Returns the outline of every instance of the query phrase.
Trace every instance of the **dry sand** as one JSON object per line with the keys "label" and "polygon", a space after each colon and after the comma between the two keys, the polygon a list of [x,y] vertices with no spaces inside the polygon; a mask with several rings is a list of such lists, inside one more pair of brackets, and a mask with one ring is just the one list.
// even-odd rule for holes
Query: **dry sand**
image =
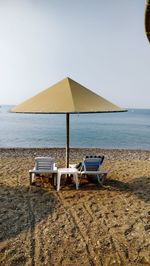
{"label": "dry sand", "polygon": [[65,153],[63,149],[0,149],[0,236],[1,246],[0,265],[5,266],[9,265],[13,266],[24,265],[63,265],[67,266],[76,265],[95,265],[99,266],[118,265],[150,265],[150,151],[140,151],[111,150],[89,149],[71,149],[71,163],[79,162],[85,154],[105,154],[105,159],[103,169],[109,171],[106,181],[102,188],[97,187],[96,184],[87,183],[81,186],[77,192],[74,184],[63,186],[58,194],[51,183],[46,177],[42,179],[37,179],[36,186],[29,187],[28,170],[33,168],[34,162],[35,155],[50,155],[54,157],[59,167],[64,165],[64,157]]}

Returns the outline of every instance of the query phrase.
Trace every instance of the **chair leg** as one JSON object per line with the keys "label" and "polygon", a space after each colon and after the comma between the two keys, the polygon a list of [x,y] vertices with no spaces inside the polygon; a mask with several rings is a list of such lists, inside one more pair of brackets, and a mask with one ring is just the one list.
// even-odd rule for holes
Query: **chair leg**
{"label": "chair leg", "polygon": [[107,172],[103,172],[105,173],[102,173],[102,185],[104,183],[108,173]]}
{"label": "chair leg", "polygon": [[31,173],[33,172],[29,173],[30,185],[32,185],[34,180],[35,180],[35,173]]}
{"label": "chair leg", "polygon": [[103,179],[102,175],[97,175],[97,179],[99,184],[102,186],[103,184]]}

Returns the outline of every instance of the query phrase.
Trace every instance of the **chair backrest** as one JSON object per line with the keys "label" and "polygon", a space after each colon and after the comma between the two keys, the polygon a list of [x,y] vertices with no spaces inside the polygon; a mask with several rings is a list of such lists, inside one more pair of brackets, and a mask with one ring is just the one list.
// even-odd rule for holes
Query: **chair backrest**
{"label": "chair backrest", "polygon": [[36,170],[53,170],[54,168],[54,159],[53,159],[50,157],[36,157],[35,160],[35,166]]}
{"label": "chair backrest", "polygon": [[104,155],[86,155],[88,156],[84,156],[86,157],[82,159],[91,158],[99,158],[100,159],[100,163],[101,165],[104,159]]}
{"label": "chair backrest", "polygon": [[90,158],[88,157],[84,158],[83,163],[83,167],[84,169],[82,170],[87,171],[98,171],[100,166],[101,166],[102,163],[104,159],[104,156],[98,156],[100,157],[96,156],[98,157],[94,156],[96,157],[90,157]]}

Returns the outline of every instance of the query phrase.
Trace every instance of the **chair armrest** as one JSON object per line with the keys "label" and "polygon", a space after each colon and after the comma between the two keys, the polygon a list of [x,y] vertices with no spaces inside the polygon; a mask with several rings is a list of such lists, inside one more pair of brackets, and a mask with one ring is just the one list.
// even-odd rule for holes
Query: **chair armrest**
{"label": "chair armrest", "polygon": [[29,170],[29,173],[33,173],[37,174],[44,173],[56,173],[59,171],[57,169],[51,170],[36,170],[32,169],[34,170]]}

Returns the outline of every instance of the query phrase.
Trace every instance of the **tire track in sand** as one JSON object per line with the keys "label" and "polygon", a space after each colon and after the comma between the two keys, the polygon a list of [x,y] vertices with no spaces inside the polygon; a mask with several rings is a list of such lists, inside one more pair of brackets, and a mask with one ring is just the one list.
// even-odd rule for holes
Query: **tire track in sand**
{"label": "tire track in sand", "polygon": [[29,214],[30,230],[30,245],[31,251],[30,249],[31,265],[34,266],[35,266],[35,258],[36,254],[35,250],[36,252],[35,245],[36,247],[35,234],[35,218],[34,213],[32,209],[32,206],[30,194],[32,189],[33,188],[29,187],[27,201],[28,208]]}
{"label": "tire track in sand", "polygon": [[[85,244],[87,253],[90,261],[90,265],[107,265],[106,261],[111,259],[111,258],[110,254],[107,254],[108,250],[106,245],[106,252],[104,256],[103,252],[103,240],[105,242],[106,238],[109,241],[113,255],[114,258],[118,264],[119,265],[125,265],[125,261],[127,256],[126,254],[127,252],[125,244],[123,245],[124,242],[122,243],[110,232],[109,227],[107,223],[107,218],[106,216],[101,214],[101,219],[96,216],[95,217],[95,212],[87,202],[80,202],[73,205],[68,204],[63,197],[63,194],[59,194],[59,196],[63,205],[65,205],[65,208],[70,214],[74,223],[78,229],[79,232]],[[94,228],[100,229],[100,231],[93,231]],[[101,245],[102,243],[102,251],[100,251],[100,248],[99,244]],[[97,210],[100,209],[98,205],[96,205]],[[100,234],[100,242],[99,239],[99,232]],[[97,243],[98,245],[99,247],[97,247]]]}
{"label": "tire track in sand", "polygon": [[[79,233],[82,239],[85,244],[86,251],[88,255],[89,262],[91,266],[100,266],[102,265],[99,259],[99,258],[95,252],[93,247],[94,245],[93,240],[90,238],[89,237],[87,233],[87,229],[84,224],[79,217],[75,208],[71,206],[71,207],[65,204],[65,201],[63,197],[62,193],[58,193],[58,196],[60,201],[64,207],[66,211],[68,211],[76,227],[77,228],[78,228]],[[86,210],[85,206],[84,208],[88,216],[90,216],[90,220],[91,219],[91,215],[88,214],[90,213]]]}

